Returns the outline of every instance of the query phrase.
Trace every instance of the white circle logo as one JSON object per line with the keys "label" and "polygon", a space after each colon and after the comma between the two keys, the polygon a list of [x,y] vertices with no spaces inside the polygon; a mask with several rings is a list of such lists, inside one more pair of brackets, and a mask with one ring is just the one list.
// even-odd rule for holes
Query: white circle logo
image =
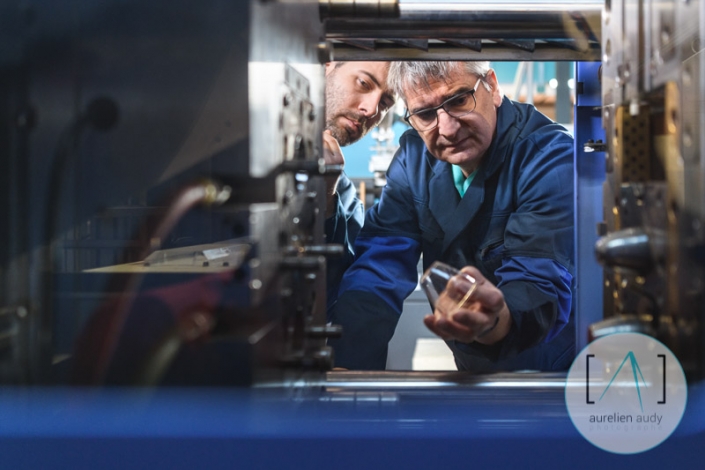
{"label": "white circle logo", "polygon": [[687,385],[683,370],[678,360],[666,346],[652,337],[634,333],[621,333],[605,336],[591,343],[578,354],[569,371],[566,384],[565,396],[568,413],[577,429],[589,442],[606,451],[622,454],[632,454],[649,450],[667,439],[679,424],[687,402]]}

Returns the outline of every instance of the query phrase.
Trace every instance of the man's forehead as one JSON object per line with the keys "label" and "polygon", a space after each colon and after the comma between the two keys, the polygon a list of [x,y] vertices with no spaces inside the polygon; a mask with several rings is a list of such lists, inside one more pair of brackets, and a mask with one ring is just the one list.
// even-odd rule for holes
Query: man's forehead
{"label": "man's forehead", "polygon": [[404,86],[404,93],[408,107],[424,107],[425,104],[433,104],[433,102],[447,98],[454,94],[458,89],[468,87],[473,84],[474,75],[464,70],[457,70],[445,77],[441,78],[428,77],[419,83],[406,83]]}
{"label": "man's forehead", "polygon": [[389,68],[389,62],[358,62],[352,61],[346,63],[348,69],[354,73],[360,73],[365,74],[375,79],[380,87],[384,88],[388,87],[386,81]]}

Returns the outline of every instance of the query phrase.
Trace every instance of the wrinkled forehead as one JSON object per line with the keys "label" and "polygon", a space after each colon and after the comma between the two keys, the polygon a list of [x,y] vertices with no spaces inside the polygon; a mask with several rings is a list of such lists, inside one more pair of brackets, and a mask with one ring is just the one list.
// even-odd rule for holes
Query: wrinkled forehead
{"label": "wrinkled forehead", "polygon": [[429,97],[438,93],[442,95],[453,89],[471,85],[475,79],[475,75],[461,68],[457,67],[447,74],[430,74],[414,79],[407,79],[403,86],[403,97],[407,106],[412,102],[423,100],[424,97]]}

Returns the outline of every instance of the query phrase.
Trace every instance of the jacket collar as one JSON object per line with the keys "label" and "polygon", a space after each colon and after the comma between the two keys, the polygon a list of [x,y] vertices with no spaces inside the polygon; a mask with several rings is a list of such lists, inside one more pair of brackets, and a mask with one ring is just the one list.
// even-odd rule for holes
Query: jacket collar
{"label": "jacket collar", "polygon": [[520,131],[515,124],[519,117],[516,109],[510,100],[504,97],[497,114],[497,126],[496,133],[486,154],[478,169],[478,173],[462,199],[454,185],[451,164],[438,160],[430,154],[424,145],[424,155],[432,168],[433,174],[429,182],[429,208],[444,232],[443,251],[447,249],[450,245],[475,217],[485,199],[485,182],[496,172],[500,169],[513,148],[513,144]]}

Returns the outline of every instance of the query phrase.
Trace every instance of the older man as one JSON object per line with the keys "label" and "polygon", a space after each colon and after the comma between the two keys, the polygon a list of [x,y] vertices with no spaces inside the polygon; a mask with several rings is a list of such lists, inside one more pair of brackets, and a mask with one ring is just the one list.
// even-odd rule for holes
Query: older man
{"label": "older man", "polygon": [[393,334],[404,300],[417,284],[417,263],[422,253],[425,268],[438,259],[460,269],[477,279],[477,287],[468,304],[456,305],[462,294],[451,282],[443,300],[425,320],[426,326],[447,342],[460,369],[481,371],[531,369],[558,370],[567,368],[575,354],[571,310],[574,265],[573,228],[573,140],[569,134],[530,105],[511,101],[502,95],[496,77],[488,62],[405,62],[391,64],[389,84],[403,98],[408,109],[406,119],[413,128],[402,136],[398,153],[387,172],[387,184],[377,205],[369,211],[355,245],[356,258],[344,277],[331,321],[343,325],[343,337],[331,343],[336,349],[336,365],[349,368],[382,369],[386,366],[387,343]]}
{"label": "older man", "polygon": [[[387,85],[389,62],[331,62],[326,65],[326,129],[323,136],[324,156],[327,165],[344,165],[345,162],[341,148],[357,141],[380,122],[395,101],[394,95]],[[353,244],[363,222],[364,216],[362,204],[357,198],[355,187],[344,173],[327,179],[327,217],[325,226],[327,242],[342,244],[345,249],[342,259],[329,259],[328,267],[327,296],[329,308],[335,301],[340,281],[345,270],[351,264],[353,257]]]}

